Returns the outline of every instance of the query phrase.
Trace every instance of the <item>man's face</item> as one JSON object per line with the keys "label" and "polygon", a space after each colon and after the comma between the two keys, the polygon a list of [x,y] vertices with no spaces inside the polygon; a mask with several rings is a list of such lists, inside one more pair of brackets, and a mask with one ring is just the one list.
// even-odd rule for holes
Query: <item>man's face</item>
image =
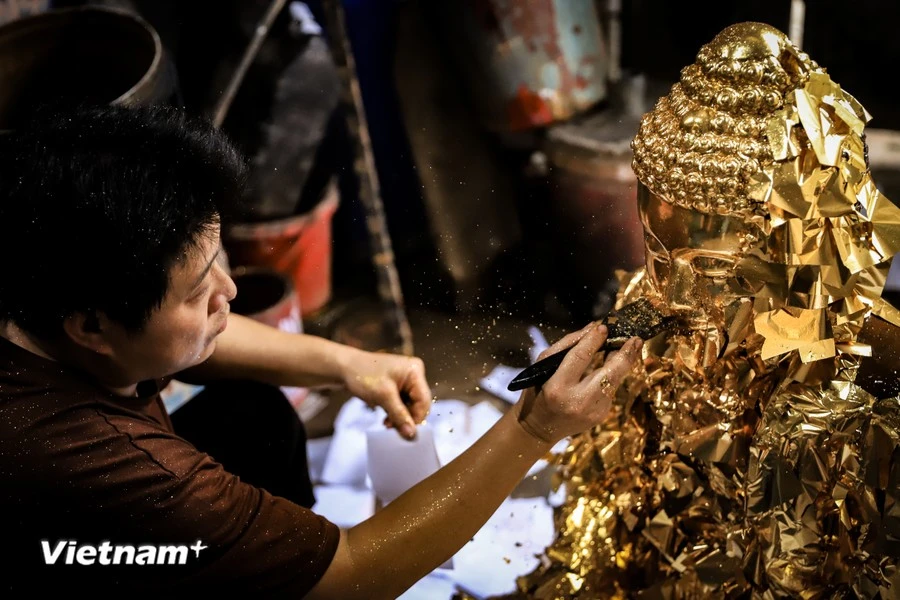
{"label": "man's face", "polygon": [[638,191],[639,210],[645,236],[647,272],[655,288],[670,309],[691,313],[701,318],[722,318],[724,306],[737,298],[735,290],[739,288],[734,269],[742,255],[742,245],[746,247],[746,237],[754,228],[738,217],[706,214],[676,206],[659,198],[641,184]]}
{"label": "man's face", "polygon": [[219,227],[217,226],[201,236],[199,242],[179,259],[171,271],[169,289],[159,309],[153,311],[145,328],[136,335],[114,325],[108,333],[107,340],[112,350],[111,357],[134,382],[160,377],[172,374],[205,361],[214,352],[217,336],[225,329],[229,311],[229,302],[236,296],[236,286],[223,267],[224,261],[220,255]]}

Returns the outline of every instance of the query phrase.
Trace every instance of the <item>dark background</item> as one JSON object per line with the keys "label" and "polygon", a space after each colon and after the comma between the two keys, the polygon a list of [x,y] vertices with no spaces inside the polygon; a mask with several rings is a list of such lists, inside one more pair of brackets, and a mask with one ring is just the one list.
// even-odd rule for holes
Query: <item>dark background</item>
{"label": "dark background", "polygon": [[[415,73],[397,74],[398,21],[414,0],[342,0],[348,32],[353,47],[388,225],[407,302],[454,310],[454,284],[435,246],[434,220],[441,215],[426,210],[421,174],[417,172],[402,113],[398,76],[415,77]],[[484,276],[491,280],[479,297],[480,307],[514,312],[528,318],[544,318],[564,322],[585,317],[597,290],[586,289],[559,259],[558,250],[567,233],[553,228],[549,216],[552,191],[544,178],[527,176],[530,161],[545,132],[539,130],[514,142],[486,131],[481,141],[499,158],[499,168],[513,181],[514,207],[508,218],[522,230],[521,240],[501,254]],[[895,31],[900,20],[900,6],[894,2],[821,0],[806,3],[803,49],[871,112],[873,128],[900,130],[900,110],[893,94],[893,67],[900,62],[900,38]],[[790,0],[749,2],[642,0],[622,0],[622,68],[627,75],[642,74],[661,91],[676,81],[682,68],[693,62],[698,49],[728,25],[742,21],[761,21],[788,32]],[[216,72],[227,72],[243,51],[253,26],[270,3],[262,0],[135,0],[130,2],[157,30],[176,59],[185,107],[198,114],[208,111],[217,94]],[[375,286],[368,239],[343,114],[334,114],[320,150],[305,202],[310,203],[327,175],[338,174],[342,200],[333,221],[333,277],[336,298],[371,295]],[[265,106],[279,65],[276,60],[252,68],[224,128],[251,154],[255,123],[266,118]],[[461,75],[447,56],[441,76],[462,82]],[[283,15],[272,30],[271,38],[284,41],[287,18]],[[325,23],[320,0],[307,1],[320,23]],[[58,0],[49,4],[60,7],[89,4],[78,0]],[[889,187],[899,180],[892,172],[880,175]],[[424,23],[426,27],[437,37],[437,23]],[[475,0],[428,0],[432,2],[467,2]],[[605,100],[592,110],[606,110]],[[93,4],[124,4],[112,0]],[[602,15],[604,2],[596,3]],[[290,42],[280,49],[291,51]],[[548,306],[548,296],[557,300]]]}

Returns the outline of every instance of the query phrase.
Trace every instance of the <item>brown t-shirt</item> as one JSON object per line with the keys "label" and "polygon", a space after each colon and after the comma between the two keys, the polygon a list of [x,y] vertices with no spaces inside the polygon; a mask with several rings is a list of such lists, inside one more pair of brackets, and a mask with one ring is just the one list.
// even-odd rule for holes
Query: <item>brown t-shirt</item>
{"label": "brown t-shirt", "polygon": [[[302,597],[320,579],[335,554],[340,533],[334,524],[302,507],[241,481],[208,456],[175,434],[157,391],[135,398],[122,398],[102,389],[77,372],[35,355],[0,337],[0,537],[7,548],[0,562],[0,597],[41,596],[40,592],[126,592],[132,596],[164,592],[171,596],[225,591],[251,597]],[[177,548],[147,550],[144,545],[193,546],[198,540],[204,548],[197,551]],[[84,560],[93,564],[78,564],[79,552]],[[137,564],[143,551],[145,565]]]}

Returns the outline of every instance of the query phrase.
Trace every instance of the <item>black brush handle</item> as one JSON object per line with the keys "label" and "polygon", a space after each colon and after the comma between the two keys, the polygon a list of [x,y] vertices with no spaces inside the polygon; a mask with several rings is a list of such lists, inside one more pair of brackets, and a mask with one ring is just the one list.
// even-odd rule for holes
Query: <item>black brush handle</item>
{"label": "black brush handle", "polygon": [[515,377],[509,384],[507,389],[510,391],[517,391],[531,387],[537,387],[543,385],[556,371],[571,348],[570,347],[563,350],[538,361],[526,368]]}
{"label": "black brush handle", "polygon": [[[605,318],[603,322],[608,328],[607,338],[598,351],[619,349],[634,335],[648,340],[666,330],[673,330],[679,327],[679,321],[673,316],[663,316],[653,309],[647,300],[642,298],[625,306],[616,313]],[[540,387],[556,372],[571,347],[536,362],[519,373],[508,385],[508,391],[517,391],[531,387]]]}
{"label": "black brush handle", "polygon": [[[574,345],[553,354],[527,367],[514,378],[508,385],[507,390],[512,391],[517,391],[531,387],[538,387],[542,385],[557,371],[563,360]],[[620,334],[615,324],[609,324],[610,333],[608,338],[598,351],[620,349],[629,338]]]}

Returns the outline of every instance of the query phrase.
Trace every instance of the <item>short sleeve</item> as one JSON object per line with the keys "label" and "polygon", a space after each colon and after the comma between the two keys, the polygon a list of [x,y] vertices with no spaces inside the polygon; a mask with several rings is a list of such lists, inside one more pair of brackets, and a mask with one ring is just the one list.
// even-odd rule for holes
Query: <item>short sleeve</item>
{"label": "short sleeve", "polygon": [[144,566],[131,565],[52,572],[56,576],[72,575],[89,589],[120,589],[176,593],[206,593],[220,591],[259,597],[302,597],[315,585],[327,569],[337,549],[340,533],[336,525],[307,509],[240,480],[187,441],[149,421],[99,412],[65,420],[66,426],[54,429],[53,440],[40,460],[54,472],[53,509],[47,509],[48,495],[35,496],[35,521],[44,523],[43,536],[94,544],[166,545],[191,547],[184,564]]}

